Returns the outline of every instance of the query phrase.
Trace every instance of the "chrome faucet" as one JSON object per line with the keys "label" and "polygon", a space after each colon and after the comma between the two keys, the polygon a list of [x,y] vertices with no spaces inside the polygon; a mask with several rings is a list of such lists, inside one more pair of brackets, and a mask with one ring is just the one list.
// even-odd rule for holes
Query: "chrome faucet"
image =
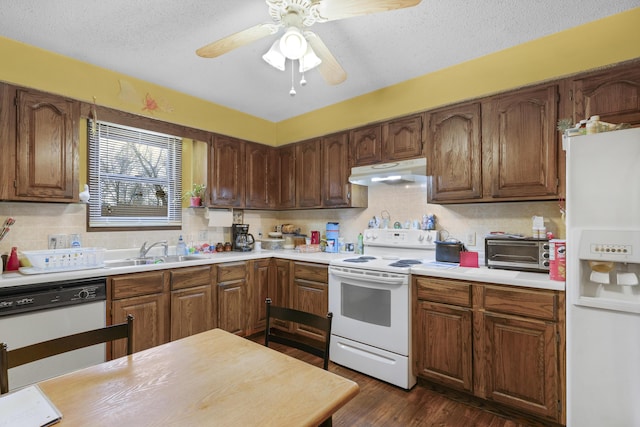
{"label": "chrome faucet", "polygon": [[146,240],[141,247],[139,253],[139,257],[141,258],[145,258],[149,250],[155,246],[160,245],[164,246],[164,257],[168,256],[168,242],[165,240],[161,241],[159,241],[154,243],[147,247],[146,244],[147,244]]}

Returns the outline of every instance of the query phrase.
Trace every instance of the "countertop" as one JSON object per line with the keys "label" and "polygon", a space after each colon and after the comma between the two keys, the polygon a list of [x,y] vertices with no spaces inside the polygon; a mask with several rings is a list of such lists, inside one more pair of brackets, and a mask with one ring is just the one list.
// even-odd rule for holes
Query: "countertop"
{"label": "countertop", "polygon": [[[173,268],[177,268],[220,263],[251,260],[274,257],[278,258],[324,264],[328,265],[333,260],[353,256],[352,254],[319,252],[313,253],[303,253],[292,250],[263,250],[248,252],[226,252],[200,255],[195,259],[186,261],[119,267],[105,267],[92,269],[42,274],[24,274],[17,272],[5,272],[0,279],[0,288],[32,284],[100,277]],[[563,291],[565,290],[565,282],[555,281],[550,280],[548,274],[542,273],[522,272],[496,269],[459,267],[455,264],[444,266],[440,263],[433,263],[427,262],[410,269],[413,275],[438,277],[527,287]],[[123,259],[135,256],[135,251],[127,250],[109,250],[107,254],[107,260]]]}

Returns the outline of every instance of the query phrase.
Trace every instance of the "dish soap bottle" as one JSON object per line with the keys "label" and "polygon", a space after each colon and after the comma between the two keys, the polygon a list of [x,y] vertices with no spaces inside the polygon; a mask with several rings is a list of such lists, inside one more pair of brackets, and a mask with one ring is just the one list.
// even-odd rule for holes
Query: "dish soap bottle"
{"label": "dish soap bottle", "polygon": [[182,235],[180,235],[176,247],[176,255],[180,256],[183,255],[187,255],[187,248],[186,244],[183,239]]}
{"label": "dish soap bottle", "polygon": [[364,253],[363,240],[363,234],[361,233],[358,235],[357,244],[355,249],[355,253],[358,254],[362,254]]}

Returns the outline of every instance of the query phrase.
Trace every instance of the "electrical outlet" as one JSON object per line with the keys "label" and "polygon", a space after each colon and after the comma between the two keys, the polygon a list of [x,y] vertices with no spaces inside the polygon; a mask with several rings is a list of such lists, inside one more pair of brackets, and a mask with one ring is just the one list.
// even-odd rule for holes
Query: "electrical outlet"
{"label": "electrical outlet", "polygon": [[208,241],[208,230],[200,230],[198,233],[198,241],[204,243]]}
{"label": "electrical outlet", "polygon": [[48,235],[48,248],[51,249],[63,249],[68,247],[67,242],[67,236],[63,234],[56,234],[54,235]]}
{"label": "electrical outlet", "polygon": [[468,246],[475,246],[476,244],[476,233],[474,232],[468,232],[466,236],[466,240],[465,245]]}

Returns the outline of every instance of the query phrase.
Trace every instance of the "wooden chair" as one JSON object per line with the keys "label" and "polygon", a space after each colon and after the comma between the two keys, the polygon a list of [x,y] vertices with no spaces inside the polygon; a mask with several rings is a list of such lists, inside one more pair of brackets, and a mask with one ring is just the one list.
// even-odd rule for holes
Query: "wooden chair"
{"label": "wooden chair", "polygon": [[[323,358],[323,369],[328,370],[330,340],[332,319],[333,314],[329,311],[325,317],[294,309],[286,308],[272,305],[271,298],[266,298],[266,317],[265,346],[268,347],[270,342],[275,342],[299,349],[319,357]],[[322,331],[325,335],[325,339],[322,347],[313,346],[310,342],[298,339],[294,336],[273,334],[270,326],[272,318],[287,321],[303,324]]]}
{"label": "wooden chair", "polygon": [[123,338],[127,338],[127,355],[133,354],[133,323],[134,319],[132,315],[127,315],[127,322],[66,336],[34,344],[8,351],[6,343],[0,343],[0,394],[7,393],[9,389],[8,382],[8,370],[35,361],[82,348]]}

